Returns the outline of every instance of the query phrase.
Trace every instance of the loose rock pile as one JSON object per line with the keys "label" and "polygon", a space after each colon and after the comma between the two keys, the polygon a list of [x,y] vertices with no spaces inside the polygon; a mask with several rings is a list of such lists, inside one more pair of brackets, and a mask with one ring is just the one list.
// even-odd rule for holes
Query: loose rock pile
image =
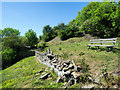
{"label": "loose rock pile", "polygon": [[[35,51],[35,54],[37,58],[40,62],[41,63],[49,67],[51,67],[51,71],[54,70],[55,72],[56,74],[57,72],[58,78],[56,82],[57,83],[62,82],[60,81],[65,82],[66,82],[65,84],[66,88],[72,85],[77,82],[82,82],[81,79],[82,77],[83,82],[87,80],[88,81],[94,83],[90,85],[87,86],[83,86],[83,88],[87,87],[86,88],[89,86],[89,89],[91,85],[92,88],[94,88],[94,85],[93,84],[95,84],[99,85],[99,87],[106,87],[101,83],[99,83],[99,79],[97,80],[92,78],[90,74],[89,73],[87,74],[83,73],[83,68],[77,65],[76,66],[73,60],[71,61],[64,61],[57,58],[56,59],[56,55],[53,55],[53,53],[49,48],[47,52],[47,49],[45,53],[43,53],[43,54],[37,51]],[[50,73],[48,73],[44,75],[39,78],[40,79],[44,79],[50,76]],[[106,74],[103,74],[102,77],[105,77]],[[42,72],[44,71],[39,71]]]}
{"label": "loose rock pile", "polygon": [[57,73],[58,77],[57,82],[55,83],[59,83],[61,81],[65,81],[71,84],[67,86],[69,86],[79,81],[79,77],[83,75],[82,70],[83,69],[79,66],[75,65],[75,64],[73,60],[71,61],[62,61],[59,59],[55,57],[57,56],[53,55],[52,50],[51,52],[49,48],[48,52],[46,49],[46,52],[42,54],[40,52],[36,51],[35,54],[38,60],[43,64],[49,67],[51,67],[51,70],[55,69],[53,70]]}

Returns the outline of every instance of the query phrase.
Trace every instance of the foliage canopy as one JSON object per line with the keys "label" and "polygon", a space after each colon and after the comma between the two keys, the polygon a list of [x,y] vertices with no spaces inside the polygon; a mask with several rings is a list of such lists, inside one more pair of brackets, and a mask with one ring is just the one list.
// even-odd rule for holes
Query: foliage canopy
{"label": "foliage canopy", "polygon": [[34,45],[38,43],[38,39],[36,33],[31,29],[29,30],[27,30],[29,31],[25,33],[25,36],[28,40],[28,45],[32,47],[34,47]]}

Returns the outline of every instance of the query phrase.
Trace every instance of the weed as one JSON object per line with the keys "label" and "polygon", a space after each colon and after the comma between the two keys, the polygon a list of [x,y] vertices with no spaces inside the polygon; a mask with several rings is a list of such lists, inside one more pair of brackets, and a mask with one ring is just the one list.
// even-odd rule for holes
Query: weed
{"label": "weed", "polygon": [[63,52],[62,57],[63,59],[67,59],[68,58],[68,54]]}
{"label": "weed", "polygon": [[59,46],[59,50],[62,50],[61,46],[60,48]]}
{"label": "weed", "polygon": [[80,89],[81,88],[81,84],[79,83],[75,83],[77,84],[74,84],[68,88],[79,88]]}
{"label": "weed", "polygon": [[87,71],[91,69],[90,68],[88,64],[86,63],[84,57],[81,61],[81,64],[82,70],[84,73],[89,72]]}
{"label": "weed", "polygon": [[72,52],[70,55],[71,56],[73,56]]}
{"label": "weed", "polygon": [[79,55],[80,56],[84,55],[85,53],[84,52],[80,52]]}

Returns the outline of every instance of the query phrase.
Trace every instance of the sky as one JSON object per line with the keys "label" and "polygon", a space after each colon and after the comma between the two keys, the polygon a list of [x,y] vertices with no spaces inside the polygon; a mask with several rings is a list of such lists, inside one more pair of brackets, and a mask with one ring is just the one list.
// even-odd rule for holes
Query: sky
{"label": "sky", "polygon": [[38,38],[40,34],[41,35],[42,35],[42,31],[44,26],[49,25],[52,27],[57,25],[61,23],[63,23],[67,24],[77,16],[78,11],[80,11],[84,8],[82,7],[88,6],[86,5],[90,3],[88,2],[2,2],[2,29],[9,27],[19,30],[21,34],[19,35],[24,36],[26,32],[30,29],[33,29],[36,33]]}

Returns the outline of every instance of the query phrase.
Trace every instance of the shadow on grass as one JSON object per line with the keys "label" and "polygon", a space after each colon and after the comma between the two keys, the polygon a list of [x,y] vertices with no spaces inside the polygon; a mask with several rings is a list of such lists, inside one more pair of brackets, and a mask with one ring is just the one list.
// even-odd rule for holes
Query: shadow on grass
{"label": "shadow on grass", "polygon": [[43,46],[45,47],[36,48],[35,50],[39,51],[40,52],[45,51],[46,50],[48,46]]}
{"label": "shadow on grass", "polygon": [[104,48],[98,47],[100,48],[94,47],[89,48],[92,50],[94,50],[103,51],[116,53],[120,53],[120,48],[111,48],[109,51],[109,48]]}
{"label": "shadow on grass", "polygon": [[16,55],[15,59],[9,61],[8,59],[8,61],[2,60],[2,70],[3,70],[11,66],[21,60],[28,57],[33,56],[35,55],[35,51],[29,50],[31,49],[23,48],[21,50],[15,53]]}

